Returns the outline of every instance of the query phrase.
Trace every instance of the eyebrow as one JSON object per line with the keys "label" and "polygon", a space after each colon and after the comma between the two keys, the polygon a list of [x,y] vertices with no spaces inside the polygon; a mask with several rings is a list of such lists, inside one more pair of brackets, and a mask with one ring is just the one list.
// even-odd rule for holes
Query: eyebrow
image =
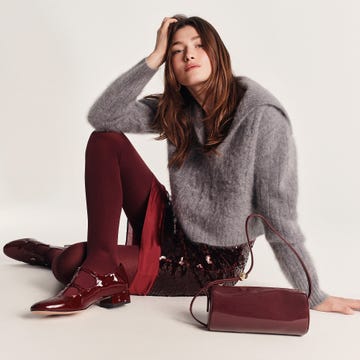
{"label": "eyebrow", "polygon": [[[171,46],[173,46],[179,44],[184,44],[180,41],[175,41],[177,42],[173,42]],[[193,40],[200,38],[200,36],[195,36],[190,39]]]}

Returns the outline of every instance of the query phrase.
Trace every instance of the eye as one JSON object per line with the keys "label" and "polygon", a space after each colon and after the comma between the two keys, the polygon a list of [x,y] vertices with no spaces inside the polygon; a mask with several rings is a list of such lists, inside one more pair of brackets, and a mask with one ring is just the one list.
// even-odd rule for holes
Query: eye
{"label": "eye", "polygon": [[172,54],[175,54],[180,52],[183,50],[176,50],[172,51]]}

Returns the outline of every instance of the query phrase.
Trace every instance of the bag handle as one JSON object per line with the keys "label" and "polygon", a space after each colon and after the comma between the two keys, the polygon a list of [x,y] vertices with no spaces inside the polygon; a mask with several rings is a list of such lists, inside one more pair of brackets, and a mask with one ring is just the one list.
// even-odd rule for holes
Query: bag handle
{"label": "bag handle", "polygon": [[245,274],[244,272],[240,273],[238,277],[235,277],[223,279],[219,279],[208,283],[195,294],[190,304],[190,312],[192,316],[195,320],[201,324],[206,327],[208,325],[196,318],[193,312],[193,305],[195,300],[200,294],[205,293],[207,296],[207,311],[209,311],[209,306],[210,298],[208,289],[213,286],[222,284],[227,282],[236,281],[242,281],[246,279],[251,271],[253,267],[254,263],[254,258],[248,232],[248,227],[250,219],[254,217],[260,218],[270,229],[274,233],[288,245],[288,246],[296,256],[300,263],[306,275],[308,283],[308,293],[307,297],[310,298],[312,290],[312,284],[310,276],[308,271],[303,261],[300,256],[291,244],[276,230],[274,228],[266,218],[259,214],[253,213],[248,216],[246,220],[245,227],[247,242],[249,247],[251,259],[251,264],[249,269]]}

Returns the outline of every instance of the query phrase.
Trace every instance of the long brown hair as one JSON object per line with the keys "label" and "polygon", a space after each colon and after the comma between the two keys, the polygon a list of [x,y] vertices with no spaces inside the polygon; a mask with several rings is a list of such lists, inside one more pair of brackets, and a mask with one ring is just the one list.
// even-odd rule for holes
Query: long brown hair
{"label": "long brown hair", "polygon": [[189,151],[191,142],[194,138],[194,131],[189,109],[189,105],[193,99],[190,93],[185,86],[181,86],[177,81],[172,67],[171,56],[171,47],[172,39],[177,30],[189,25],[195,28],[202,41],[202,45],[210,60],[212,72],[204,84],[203,89],[206,101],[211,104],[210,111],[203,119],[205,130],[205,142],[203,148],[204,153],[209,155],[213,153],[220,155],[216,148],[226,136],[230,127],[234,113],[239,101],[240,91],[237,80],[232,73],[230,57],[226,48],[215,28],[205,20],[197,16],[189,17],[182,15],[174,15],[178,21],[170,24],[168,32],[168,43],[165,56],[164,87],[164,93],[146,96],[146,98],[158,98],[158,106],[154,121],[153,128],[161,134],[155,140],[168,139],[176,148],[167,166],[181,167]]}

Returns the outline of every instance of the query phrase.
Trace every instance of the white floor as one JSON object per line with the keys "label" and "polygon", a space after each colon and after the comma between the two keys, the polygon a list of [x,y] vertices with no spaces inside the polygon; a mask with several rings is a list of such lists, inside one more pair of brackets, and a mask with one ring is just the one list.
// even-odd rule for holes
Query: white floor
{"label": "white floor", "polygon": [[[359,340],[360,326],[360,313],[350,316],[331,313],[323,313],[311,310],[311,321],[309,333],[301,337],[210,332],[199,327],[190,316],[188,309],[190,298],[132,297],[130,304],[114,309],[105,309],[94,306],[80,314],[58,317],[41,317],[32,315],[29,310],[31,304],[54,294],[60,289],[60,285],[53,277],[49,270],[20,263],[7,258],[0,254],[1,291],[0,304],[1,319],[0,358],[7,360],[26,358],[39,360],[46,359],[144,359],[185,359],[200,358],[209,360],[229,357],[254,360],[259,359],[335,359],[354,360],[360,358]],[[334,295],[360,298],[357,264],[358,252],[354,251],[356,242],[349,241],[345,256],[338,258],[338,250],[331,241],[325,254],[313,245],[312,253],[316,259],[324,290],[334,292]],[[256,263],[250,279],[246,281],[248,285],[257,284],[272,286],[288,286],[270,252],[270,248],[263,238],[259,238],[255,248]],[[21,225],[15,224],[2,231],[1,238],[2,244],[12,239],[24,236],[15,231]],[[204,307],[204,299],[200,299],[196,308],[198,313],[205,316]],[[43,235],[51,232],[42,226]],[[55,237],[60,239],[63,235],[60,230]],[[27,228],[29,236],[35,234]]]}

